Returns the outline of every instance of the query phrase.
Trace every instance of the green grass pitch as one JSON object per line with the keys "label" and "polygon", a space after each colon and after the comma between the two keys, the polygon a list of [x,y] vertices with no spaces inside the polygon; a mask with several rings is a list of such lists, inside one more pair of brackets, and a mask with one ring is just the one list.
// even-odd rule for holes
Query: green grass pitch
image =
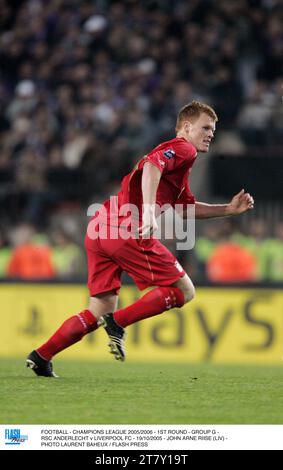
{"label": "green grass pitch", "polygon": [[29,370],[24,367],[24,360],[0,359],[0,370],[1,409],[0,416],[1,424],[212,424],[283,424],[283,396],[282,391],[283,367],[263,366],[196,364],[144,364],[127,362],[123,364],[114,362],[105,363],[75,362],[55,360],[55,370],[60,376],[59,380],[37,377]]}

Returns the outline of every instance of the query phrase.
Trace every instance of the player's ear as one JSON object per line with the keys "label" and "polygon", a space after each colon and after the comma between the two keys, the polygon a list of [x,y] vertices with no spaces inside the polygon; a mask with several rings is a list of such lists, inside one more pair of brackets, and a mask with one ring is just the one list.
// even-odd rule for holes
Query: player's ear
{"label": "player's ear", "polygon": [[185,131],[188,133],[190,132],[191,124],[189,121],[185,121],[184,124]]}

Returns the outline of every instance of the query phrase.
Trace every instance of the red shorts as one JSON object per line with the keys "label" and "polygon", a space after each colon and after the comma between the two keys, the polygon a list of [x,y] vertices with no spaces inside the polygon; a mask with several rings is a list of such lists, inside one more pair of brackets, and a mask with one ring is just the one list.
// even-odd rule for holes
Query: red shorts
{"label": "red shorts", "polygon": [[185,275],[185,272],[171,252],[158,240],[153,238],[144,240],[136,239],[130,239],[126,240],[122,239],[114,240],[98,238],[92,241],[86,234],[85,244],[87,252],[88,262],[88,286],[91,296],[111,290],[118,292],[121,286],[121,275],[124,270],[132,278],[140,290],[144,289],[151,286],[166,286],[172,284]]}

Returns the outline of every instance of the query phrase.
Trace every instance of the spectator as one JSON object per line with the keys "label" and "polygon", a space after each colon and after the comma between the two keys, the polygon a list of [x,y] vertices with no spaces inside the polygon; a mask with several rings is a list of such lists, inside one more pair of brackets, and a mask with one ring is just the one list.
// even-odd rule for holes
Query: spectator
{"label": "spectator", "polygon": [[6,240],[4,235],[0,230],[0,278],[2,278],[6,276],[7,269],[11,256],[11,249],[8,244],[7,240]]}
{"label": "spectator", "polygon": [[22,224],[13,232],[12,239],[14,247],[7,269],[7,277],[27,280],[46,279],[54,278],[55,272],[51,257],[51,251],[48,246],[38,245],[33,242],[33,238],[35,235],[35,228],[28,224]]}
{"label": "spectator", "polygon": [[215,282],[243,282],[256,280],[257,265],[255,257],[247,250],[232,242],[228,242],[217,247],[208,261],[207,266],[207,276],[210,281]]}
{"label": "spectator", "polygon": [[281,221],[275,225],[274,233],[275,237],[267,239],[263,241],[262,254],[262,266],[263,278],[265,281],[278,282],[283,281],[283,222]]}
{"label": "spectator", "polygon": [[52,247],[52,260],[56,273],[56,277],[65,279],[80,278],[85,274],[85,263],[84,254],[82,250],[72,239],[67,232],[62,229],[57,229],[52,232],[51,237],[53,246]]}

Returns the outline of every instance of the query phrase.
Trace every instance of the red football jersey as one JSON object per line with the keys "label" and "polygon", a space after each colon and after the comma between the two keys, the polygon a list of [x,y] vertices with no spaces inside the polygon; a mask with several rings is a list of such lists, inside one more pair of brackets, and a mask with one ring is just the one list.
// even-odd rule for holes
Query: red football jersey
{"label": "red football jersey", "polygon": [[[188,180],[189,174],[197,155],[196,148],[189,142],[186,139],[177,137],[171,140],[161,143],[139,161],[134,169],[127,175],[123,178],[120,192],[118,194],[113,205],[113,197],[110,210],[110,200],[104,202],[104,206],[107,210],[108,216],[108,224],[112,220],[123,204],[133,204],[138,207],[140,219],[142,214],[142,204],[143,202],[141,184],[142,178],[142,170],[145,163],[150,162],[158,168],[162,174],[157,191],[156,202],[160,207],[166,204],[171,204],[174,208],[176,204],[195,204],[195,199],[190,190]],[[120,222],[126,217],[119,217]]]}

